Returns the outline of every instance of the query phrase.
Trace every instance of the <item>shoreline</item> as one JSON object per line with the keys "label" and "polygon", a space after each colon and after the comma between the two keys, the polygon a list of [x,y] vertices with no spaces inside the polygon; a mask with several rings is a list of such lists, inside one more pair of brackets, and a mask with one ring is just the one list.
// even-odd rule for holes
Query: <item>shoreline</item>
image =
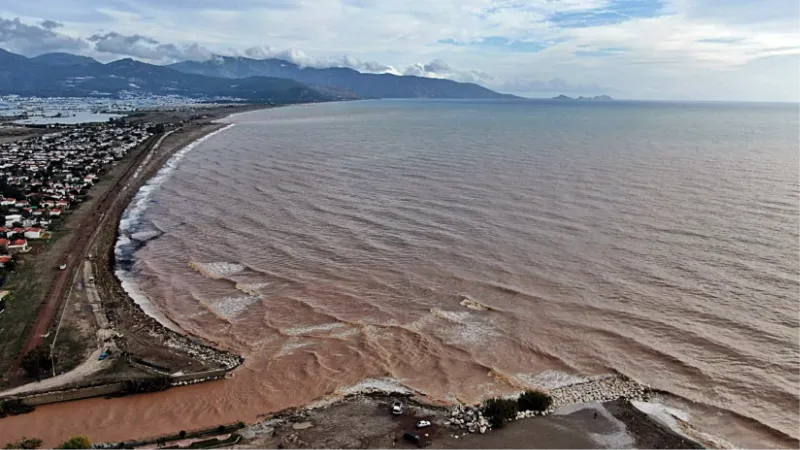
{"label": "shoreline", "polygon": [[[221,378],[215,375],[192,380],[192,374],[185,375],[183,371],[195,364],[194,372],[200,374],[212,372],[214,365],[226,373],[241,365],[244,358],[213,346],[201,338],[165,326],[147,312],[123,287],[123,281],[116,276],[117,266],[115,248],[120,236],[120,224],[142,187],[146,186],[180,151],[187,151],[211,135],[229,126],[218,121],[242,110],[249,111],[266,108],[260,105],[247,107],[231,112],[224,108],[211,108],[210,114],[151,139],[125,166],[123,175],[116,181],[116,185],[124,184],[114,195],[110,205],[102,214],[85,250],[88,255],[96,255],[92,262],[81,257],[77,264],[84,264],[84,277],[78,268],[70,284],[95,284],[99,305],[92,305],[95,316],[91,324],[100,348],[111,348],[119,352],[120,359],[126,355],[130,367],[140,369],[134,378],[173,375],[172,387]],[[127,372],[116,374],[109,368],[110,373],[82,373],[82,368],[98,358],[99,350],[90,352],[87,360],[55,377],[10,388],[0,393],[0,403],[29,398],[31,403],[36,405],[64,401],[58,400],[38,402],[48,395],[57,398],[75,390],[85,390],[88,394],[84,398],[107,394],[97,387],[113,385],[133,375]],[[168,361],[179,353],[178,370],[137,356],[137,348],[146,348],[155,344],[162,348],[148,350],[160,351],[160,359]],[[65,315],[69,299],[65,300],[61,307]]]}

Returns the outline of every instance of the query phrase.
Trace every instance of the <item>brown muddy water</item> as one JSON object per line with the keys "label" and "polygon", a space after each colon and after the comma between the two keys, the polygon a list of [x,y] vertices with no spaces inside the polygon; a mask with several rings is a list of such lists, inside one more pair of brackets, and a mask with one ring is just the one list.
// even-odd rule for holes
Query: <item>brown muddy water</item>
{"label": "brown muddy water", "polygon": [[130,234],[118,245],[119,273],[127,290],[165,320],[248,358],[232,380],[113,400],[98,399],[44,407],[33,414],[0,421],[0,431],[23,426],[27,435],[88,433],[97,440],[129,438],[238,420],[254,420],[257,414],[308,403],[327,394],[375,386],[404,385],[438,400],[470,402],[531,387],[552,387],[616,371],[675,395],[666,406],[704,431],[736,446],[797,446],[798,431],[798,265],[798,113],[796,106],[724,104],[388,101],[371,101],[292,107],[237,115],[229,127],[178,155],[131,206],[121,227]]}

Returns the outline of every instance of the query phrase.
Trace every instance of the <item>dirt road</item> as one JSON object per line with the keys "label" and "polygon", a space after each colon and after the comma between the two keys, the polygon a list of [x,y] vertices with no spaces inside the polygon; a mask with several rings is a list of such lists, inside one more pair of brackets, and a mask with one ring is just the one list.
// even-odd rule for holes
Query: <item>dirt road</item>
{"label": "dirt road", "polygon": [[63,374],[37,382],[29,383],[0,393],[0,398],[7,396],[23,394],[31,392],[47,390],[61,387],[82,381],[87,377],[112,366],[114,362],[112,358],[107,358],[101,361],[99,357],[103,350],[102,348],[97,348],[87,359],[87,360],[72,370]]}
{"label": "dirt road", "polygon": [[95,204],[90,214],[85,217],[76,231],[70,238],[67,253],[63,256],[67,267],[57,274],[49,294],[31,330],[20,356],[21,357],[45,341],[47,331],[52,325],[55,317],[65,299],[65,292],[68,288],[69,284],[81,262],[85,257],[95,231],[102,221],[106,211],[110,209],[121,193],[133,178],[138,175],[137,170],[155,148],[155,143],[160,142],[157,137],[152,137],[143,144],[145,148],[134,156],[134,160],[130,162],[126,170],[115,186],[107,191],[99,202]]}

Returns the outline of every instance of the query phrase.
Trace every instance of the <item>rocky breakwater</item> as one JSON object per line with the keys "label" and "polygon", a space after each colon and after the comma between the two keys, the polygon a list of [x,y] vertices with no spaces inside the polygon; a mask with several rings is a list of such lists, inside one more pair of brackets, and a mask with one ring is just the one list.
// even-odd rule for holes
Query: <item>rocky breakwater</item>
{"label": "rocky breakwater", "polygon": [[486,419],[478,406],[457,406],[450,411],[450,418],[445,421],[444,424],[464,430],[470,433],[474,433],[478,432],[482,434],[491,429],[488,419]]}
{"label": "rocky breakwater", "polygon": [[545,414],[551,413],[563,406],[580,403],[607,402],[623,397],[629,400],[647,401],[654,393],[651,389],[625,377],[619,376],[612,376],[592,380],[582,383],[570,385],[548,391],[552,398],[552,402]]}
{"label": "rocky breakwater", "polygon": [[195,341],[185,336],[181,335],[163,327],[150,330],[149,334],[163,343],[166,347],[183,352],[196,360],[201,362],[206,365],[215,365],[229,371],[237,367],[244,362],[244,358],[229,352],[217,349]]}
{"label": "rocky breakwater", "polygon": [[[623,376],[610,376],[543,391],[550,395],[552,401],[549,407],[544,411],[519,411],[516,416],[517,420],[536,416],[552,414],[560,408],[568,405],[586,403],[601,403],[616,400],[622,397],[628,400],[648,401],[654,393],[651,389]],[[465,406],[459,405],[450,410],[450,417],[443,424],[472,433],[484,433],[492,428],[488,419],[483,416],[480,405]]]}

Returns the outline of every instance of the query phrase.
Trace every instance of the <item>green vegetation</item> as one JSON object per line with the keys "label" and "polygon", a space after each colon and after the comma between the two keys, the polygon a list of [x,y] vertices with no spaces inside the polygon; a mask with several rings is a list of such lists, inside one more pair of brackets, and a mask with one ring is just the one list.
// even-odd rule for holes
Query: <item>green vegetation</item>
{"label": "green vegetation", "polygon": [[31,406],[23,405],[21,399],[7,399],[9,400],[0,401],[0,418],[3,418],[9,415],[15,415],[28,413],[33,411],[35,408]]}
{"label": "green vegetation", "polygon": [[548,409],[552,403],[552,398],[549,394],[539,391],[533,390],[529,390],[520,395],[517,401],[519,411],[544,411]]}
{"label": "green vegetation", "polygon": [[24,356],[21,361],[21,366],[28,376],[37,378],[38,379],[47,374],[52,370],[52,362],[49,348],[44,345],[39,345]]}
{"label": "green vegetation", "polygon": [[0,373],[6,373],[19,355],[32,323],[41,304],[44,293],[42,282],[44,278],[44,267],[27,261],[16,264],[15,270],[10,275],[4,288],[10,290],[11,294],[5,298],[6,306],[4,313],[0,317]]}
{"label": "green vegetation", "polygon": [[[92,443],[87,436],[78,436],[73,438],[53,449],[54,450],[90,450],[92,447]],[[24,437],[16,442],[9,443],[2,450],[37,450],[42,447],[42,439],[37,439]]]}
{"label": "green vegetation", "polygon": [[509,399],[497,398],[492,398],[485,401],[482,407],[483,414],[487,419],[493,428],[502,428],[506,422],[514,419],[518,411],[518,406],[517,401]]}
{"label": "green vegetation", "polygon": [[61,449],[89,449],[93,448],[91,440],[86,436],[77,436],[69,439],[61,444],[58,448]]}
{"label": "green vegetation", "polygon": [[3,450],[38,450],[42,445],[42,439],[37,439],[24,437],[16,442],[13,442],[3,447]]}

